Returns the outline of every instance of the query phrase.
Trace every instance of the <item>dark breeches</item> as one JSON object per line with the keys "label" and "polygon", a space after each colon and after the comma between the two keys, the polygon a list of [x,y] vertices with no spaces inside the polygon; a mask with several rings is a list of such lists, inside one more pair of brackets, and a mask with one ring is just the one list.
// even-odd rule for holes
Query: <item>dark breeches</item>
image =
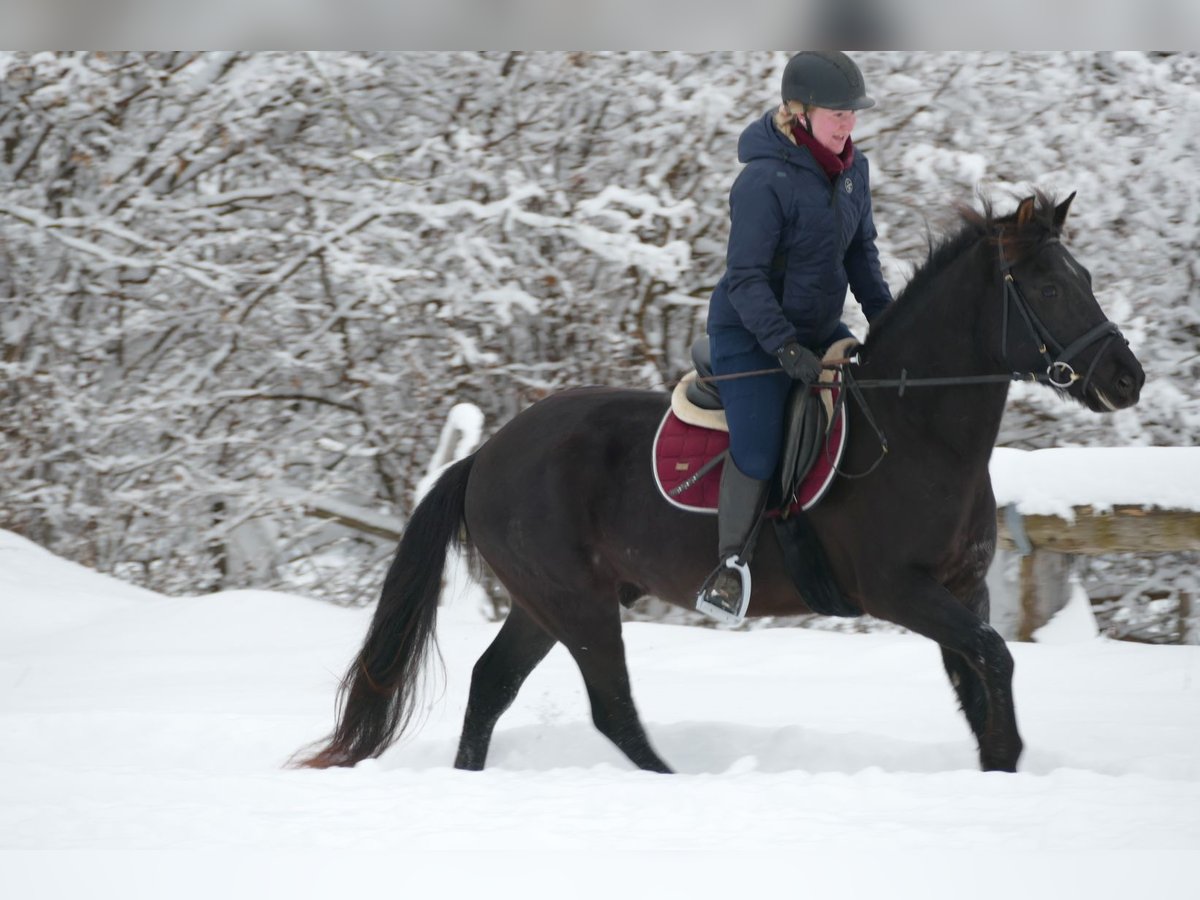
{"label": "dark breeches", "polygon": [[[767,480],[774,474],[781,452],[786,402],[793,382],[779,369],[778,374],[749,377],[717,382],[729,426],[731,455],[738,469],[748,477]],[[710,351],[714,375],[725,375],[780,367],[778,361],[762,349],[755,338],[747,330],[729,328],[716,330],[710,337]],[[840,323],[825,346],[852,334],[844,323]],[[820,355],[824,348],[811,348]]]}
{"label": "dark breeches", "polygon": [[714,375],[724,375],[773,368],[778,369],[778,374],[735,379],[717,382],[729,426],[731,455],[738,469],[751,478],[766,480],[774,473],[780,456],[785,404],[792,382],[779,368],[779,362],[763,350],[750,333],[723,330],[709,337]]}

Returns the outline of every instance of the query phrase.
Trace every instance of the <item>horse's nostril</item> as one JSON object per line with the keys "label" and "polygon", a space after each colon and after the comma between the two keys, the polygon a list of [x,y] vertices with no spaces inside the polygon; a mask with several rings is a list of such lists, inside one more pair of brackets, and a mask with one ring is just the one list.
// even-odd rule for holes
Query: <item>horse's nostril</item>
{"label": "horse's nostril", "polygon": [[1115,385],[1116,389],[1121,396],[1126,397],[1131,396],[1136,389],[1136,384],[1134,378],[1126,372],[1117,378]]}

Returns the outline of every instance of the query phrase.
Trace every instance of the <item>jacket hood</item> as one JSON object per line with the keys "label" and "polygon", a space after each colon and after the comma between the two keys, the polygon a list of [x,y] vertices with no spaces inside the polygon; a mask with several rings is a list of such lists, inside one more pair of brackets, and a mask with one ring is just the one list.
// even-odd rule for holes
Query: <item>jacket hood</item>
{"label": "jacket hood", "polygon": [[771,110],[744,129],[738,141],[738,158],[740,163],[748,163],[753,160],[762,158],[785,159],[796,164],[816,167],[815,161],[809,153],[792,142],[777,129],[774,120],[775,112]]}

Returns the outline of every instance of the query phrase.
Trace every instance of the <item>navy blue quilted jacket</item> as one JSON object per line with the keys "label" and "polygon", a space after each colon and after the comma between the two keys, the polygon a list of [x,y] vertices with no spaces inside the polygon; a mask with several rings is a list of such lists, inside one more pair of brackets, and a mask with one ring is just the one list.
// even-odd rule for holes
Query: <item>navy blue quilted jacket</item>
{"label": "navy blue quilted jacket", "polygon": [[726,272],[713,293],[709,306],[708,331],[739,325],[752,333],[765,351],[772,354],[793,339],[811,348],[822,348],[837,335],[848,283],[869,322],[893,299],[880,270],[872,212],[867,159],[857,148],[850,169],[831,180],[808,150],[793,143],[776,128],[772,112],[746,128],[738,141],[738,160],[746,164],[729,193],[731,223]]}

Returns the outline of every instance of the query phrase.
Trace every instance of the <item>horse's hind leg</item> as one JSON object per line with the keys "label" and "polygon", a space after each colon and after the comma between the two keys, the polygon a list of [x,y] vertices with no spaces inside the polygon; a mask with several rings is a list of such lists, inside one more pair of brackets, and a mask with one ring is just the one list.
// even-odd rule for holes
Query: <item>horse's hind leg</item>
{"label": "horse's hind leg", "polygon": [[589,604],[586,611],[579,610],[569,629],[560,638],[574,657],[582,673],[590,702],[593,721],[599,731],[607,737],[639,768],[667,774],[672,771],[651,746],[634,704],[627,670],[618,603],[587,596],[579,600],[580,604]]}
{"label": "horse's hind leg", "polygon": [[514,604],[500,631],[474,667],[462,734],[455,763],[456,769],[483,770],[493,730],[500,716],[509,708],[526,678],[557,642],[519,607]]}
{"label": "horse's hind leg", "polygon": [[588,594],[574,597],[569,602],[543,602],[536,604],[538,622],[520,606],[514,593],[514,605],[499,633],[474,668],[466,715],[455,766],[461,769],[482,770],[494,727],[501,714],[510,706],[526,677],[545,656],[557,640],[563,642],[582,672],[595,726],[640,768],[658,772],[672,771],[651,746],[634,706],[625,659],[618,602]]}

